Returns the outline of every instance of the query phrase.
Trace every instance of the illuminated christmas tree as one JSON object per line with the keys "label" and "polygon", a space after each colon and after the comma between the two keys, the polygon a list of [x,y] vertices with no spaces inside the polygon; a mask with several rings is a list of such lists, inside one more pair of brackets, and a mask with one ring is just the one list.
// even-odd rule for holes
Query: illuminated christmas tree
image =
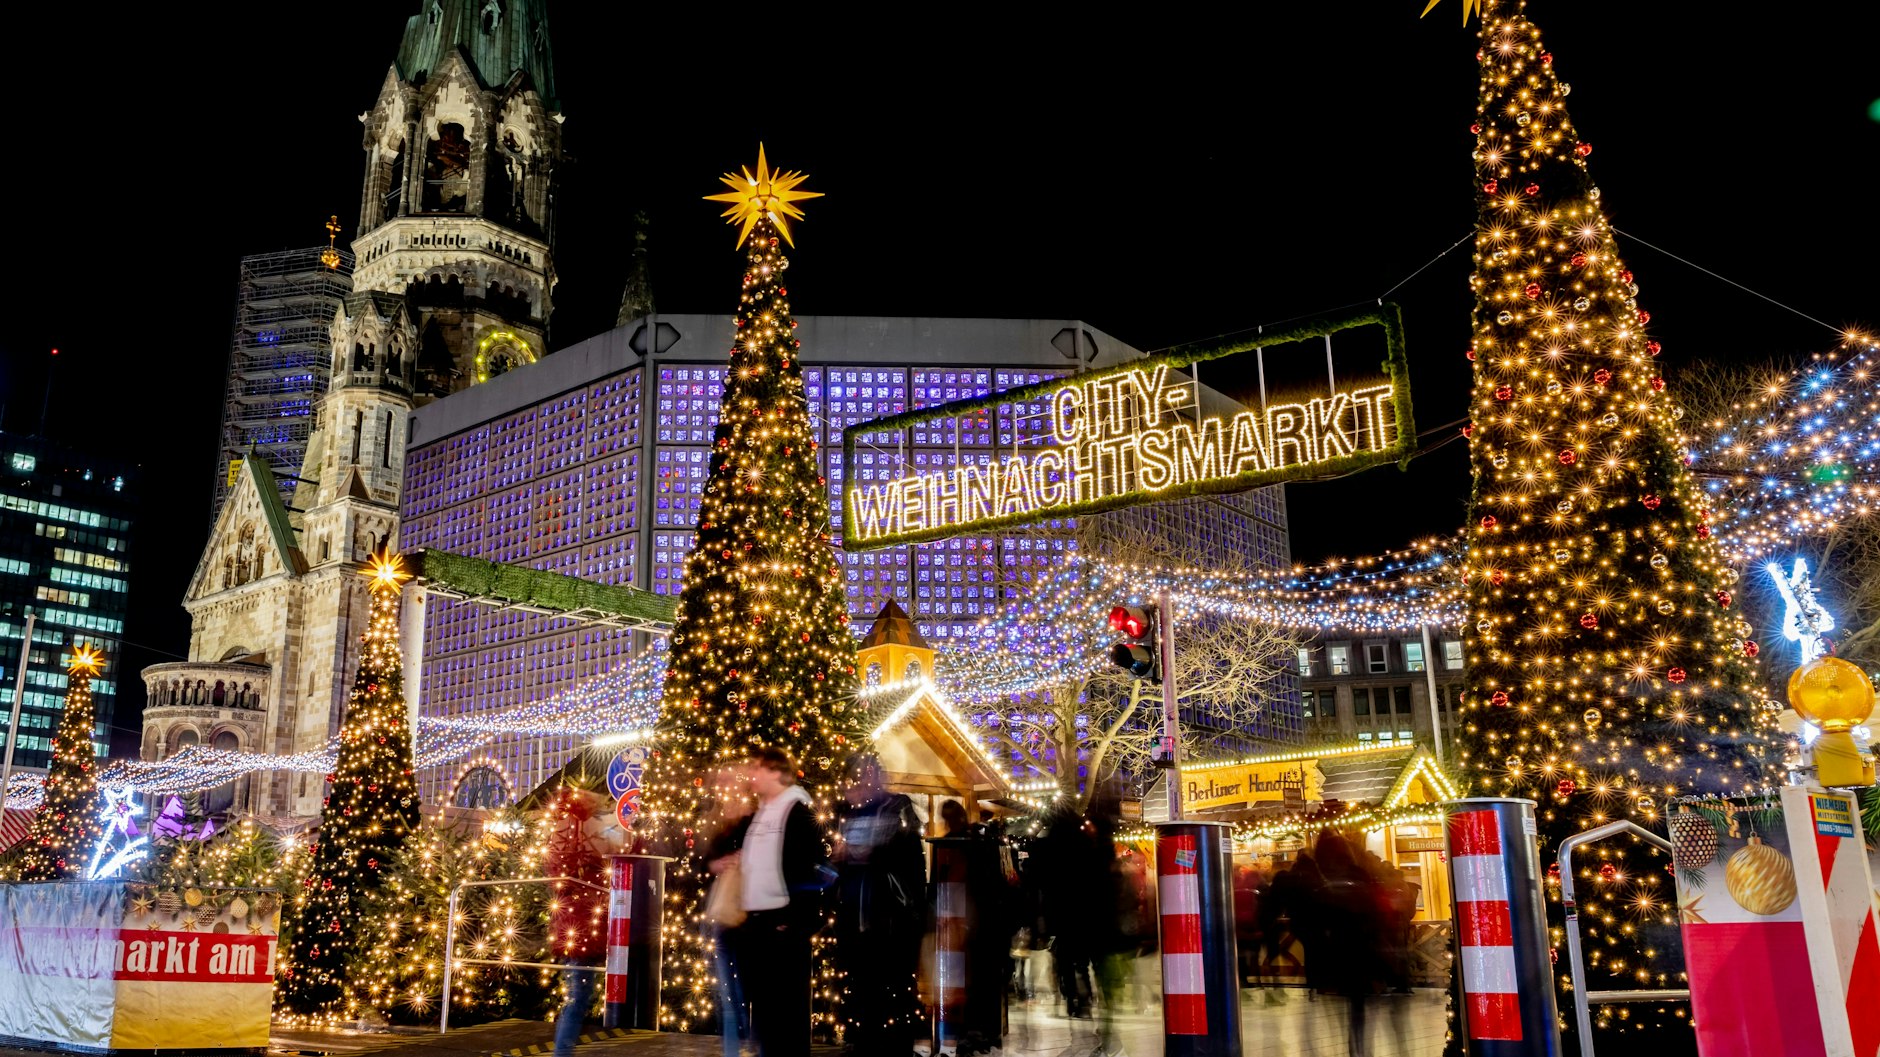
{"label": "illuminated christmas tree", "polygon": [[342,996],[345,970],[360,937],[360,907],[366,894],[377,888],[417,822],[420,810],[412,776],[411,732],[402,685],[398,614],[401,583],[409,577],[397,556],[383,550],[373,555],[364,569],[371,578],[371,609],[358,668],[341,728],[336,767],[322,813],[311,870],[298,897],[290,976],[285,977],[283,996],[289,1010],[304,1015],[330,1014]]}
{"label": "illuminated christmas tree", "polygon": [[92,679],[102,668],[102,654],[89,646],[76,647],[68,671],[68,686],[62,717],[54,740],[53,753],[44,785],[44,801],[34,819],[17,860],[21,881],[83,880],[82,873],[104,833],[96,777],[96,754],[93,737],[96,718],[91,689]]}
{"label": "illuminated christmas tree", "polygon": [[794,202],[817,194],[797,189],[803,174],[770,170],[761,147],[756,171],[722,177],[732,191],[710,198],[731,203],[724,215],[741,227],[738,244],[748,248],[732,350],[693,552],[688,556],[662,698],[660,746],[648,769],[637,832],[677,857],[668,870],[669,938],[680,946],[665,959],[668,1002],[663,1022],[682,1029],[700,1023],[712,1010],[711,986],[695,986],[709,971],[700,942],[703,841],[715,803],[709,776],[760,746],[778,745],[800,762],[802,783],[826,816],[831,770],[842,751],[841,713],[855,695],[854,651],[844,593],[829,535],[826,488],[805,395],[780,243],[791,244],[787,219],[803,217]]}
{"label": "illuminated christmas tree", "polygon": [[[1461,765],[1474,793],[1535,798],[1545,856],[1573,832],[1621,819],[1662,832],[1671,800],[1685,795],[1742,792],[1761,785],[1769,716],[1756,689],[1755,644],[1732,601],[1736,574],[1725,564],[1708,523],[1712,518],[1675,442],[1680,411],[1670,397],[1632,272],[1622,262],[1586,160],[1592,150],[1567,117],[1567,87],[1520,2],[1491,3],[1484,15],[1476,139],[1477,216],[1471,453],[1475,483],[1471,518],[1466,643],[1471,690],[1464,705]],[[1630,839],[1600,845],[1576,866],[1591,988],[1680,987],[1675,903],[1665,861]],[[1685,1015],[1681,1006],[1603,1007],[1598,1023],[1627,1031]],[[1551,890],[1557,944],[1561,906]]]}

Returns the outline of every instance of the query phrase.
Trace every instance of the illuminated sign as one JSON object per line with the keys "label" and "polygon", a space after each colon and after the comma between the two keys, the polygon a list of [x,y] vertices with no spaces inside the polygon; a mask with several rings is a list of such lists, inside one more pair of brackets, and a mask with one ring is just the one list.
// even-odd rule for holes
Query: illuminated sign
{"label": "illuminated sign", "polygon": [[[1398,309],[1386,303],[1368,311],[1183,349],[1104,369],[853,425],[844,430],[844,548],[858,550],[1204,494],[1234,492],[1283,481],[1345,473],[1407,458],[1415,443]],[[1193,368],[1197,363],[1316,337],[1328,339],[1325,391],[1246,407],[1196,383]],[[884,447],[878,438],[998,408],[1003,442],[996,452],[957,458],[946,468],[924,466],[900,447]],[[1329,370],[1329,335],[1368,324],[1383,328],[1388,355],[1379,368],[1357,382],[1339,383]],[[872,442],[858,455],[863,437]]]}
{"label": "illuminated sign", "polygon": [[1263,802],[1282,802],[1288,799],[1310,802],[1322,801],[1324,777],[1317,759],[1295,759],[1181,770],[1182,806],[1187,811]]}

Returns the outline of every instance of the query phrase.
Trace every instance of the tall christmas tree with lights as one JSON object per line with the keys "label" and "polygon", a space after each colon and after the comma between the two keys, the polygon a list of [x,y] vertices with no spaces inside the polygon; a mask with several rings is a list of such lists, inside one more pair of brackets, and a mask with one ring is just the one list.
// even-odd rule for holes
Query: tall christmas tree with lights
{"label": "tall christmas tree with lights", "polygon": [[370,578],[371,609],[358,668],[341,728],[336,765],[322,813],[313,866],[297,899],[290,971],[284,981],[283,998],[291,1011],[308,1017],[333,1013],[342,997],[345,969],[356,948],[364,894],[377,888],[419,818],[419,804],[413,780],[412,739],[402,683],[398,612],[402,582],[409,578],[398,556],[384,549],[372,556],[363,570]]}
{"label": "tall christmas tree with lights", "polygon": [[[1633,275],[1621,258],[1586,161],[1593,148],[1578,134],[1565,109],[1569,90],[1520,1],[1487,4],[1481,33],[1479,105],[1474,125],[1477,204],[1471,453],[1474,477],[1465,637],[1471,690],[1463,707],[1462,770],[1474,793],[1536,799],[1542,846],[1549,856],[1565,836],[1618,819],[1660,831],[1674,797],[1745,792],[1761,786],[1770,716],[1755,688],[1757,647],[1733,603],[1735,576],[1711,536],[1711,516],[1674,440],[1680,411],[1670,396]],[[1676,906],[1665,860],[1626,839],[1596,846],[1576,866],[1592,989],[1676,988],[1683,982],[1675,938]],[[1681,1006],[1602,1007],[1595,1019],[1603,1026],[1632,1032],[1685,1016]],[[1560,943],[1558,888],[1549,892]],[[1558,958],[1562,1004],[1568,959]]]}
{"label": "tall christmas tree with lights", "polygon": [[96,781],[96,754],[93,738],[96,717],[91,689],[92,679],[102,668],[102,657],[94,648],[78,646],[68,667],[67,695],[44,786],[44,801],[33,821],[18,860],[20,881],[84,880],[81,875],[105,830],[99,815],[100,799]]}
{"label": "tall christmas tree with lights", "polygon": [[828,530],[828,507],[817,439],[809,417],[785,275],[790,263],[778,246],[793,245],[787,221],[803,217],[795,202],[818,195],[801,189],[802,173],[770,170],[761,145],[756,170],[722,177],[731,190],[708,198],[725,203],[747,257],[710,468],[670,643],[671,654],[662,694],[660,744],[648,768],[637,831],[677,856],[667,873],[680,918],[668,934],[682,948],[666,958],[668,1002],[662,1022],[681,1029],[701,1023],[711,1010],[711,986],[699,986],[709,963],[698,949],[704,863],[699,858],[716,794],[710,776],[761,746],[783,747],[800,763],[801,781],[823,815],[828,807],[830,773],[843,749],[841,714],[855,692],[855,660],[845,596]]}

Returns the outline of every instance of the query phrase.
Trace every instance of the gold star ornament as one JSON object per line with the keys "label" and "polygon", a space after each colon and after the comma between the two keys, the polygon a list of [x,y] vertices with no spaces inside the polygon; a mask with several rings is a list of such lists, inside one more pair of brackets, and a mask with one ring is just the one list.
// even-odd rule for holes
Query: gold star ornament
{"label": "gold star ornament", "polygon": [[[1486,14],[1487,0],[1461,0],[1462,20],[1465,27],[1471,15],[1479,11]],[[1425,16],[1439,4],[1442,0],[1430,0],[1419,17]]]}
{"label": "gold star ornament", "polygon": [[412,578],[412,574],[405,567],[402,555],[390,550],[389,545],[383,545],[362,563],[360,571],[371,579],[371,591],[397,591],[401,589],[403,582]]}
{"label": "gold star ornament", "polygon": [[74,648],[72,659],[68,666],[68,672],[75,673],[83,671],[96,676],[102,669],[103,657],[99,650],[89,645],[81,645]]}
{"label": "gold star ornament", "polygon": [[742,225],[737,245],[742,246],[758,221],[767,218],[774,224],[779,235],[793,247],[788,219],[802,220],[804,215],[794,202],[823,195],[819,192],[809,192],[795,189],[807,178],[803,172],[770,170],[761,142],[755,175],[748,166],[742,169],[742,174],[724,173],[719,179],[732,190],[724,193],[704,196],[706,200],[730,203],[722,215],[732,225]]}

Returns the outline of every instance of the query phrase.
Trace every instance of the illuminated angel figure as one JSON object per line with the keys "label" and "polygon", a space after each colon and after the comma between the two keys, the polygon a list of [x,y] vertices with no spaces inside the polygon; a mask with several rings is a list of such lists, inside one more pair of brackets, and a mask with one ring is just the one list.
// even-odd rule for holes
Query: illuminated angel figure
{"label": "illuminated angel figure", "polygon": [[1785,606],[1782,629],[1785,638],[1799,643],[1801,653],[1800,662],[1806,664],[1823,656],[1827,651],[1826,633],[1836,628],[1835,618],[1819,603],[1812,585],[1806,560],[1799,556],[1794,559],[1793,570],[1785,575],[1778,563],[1770,562],[1765,568],[1775,582]]}

